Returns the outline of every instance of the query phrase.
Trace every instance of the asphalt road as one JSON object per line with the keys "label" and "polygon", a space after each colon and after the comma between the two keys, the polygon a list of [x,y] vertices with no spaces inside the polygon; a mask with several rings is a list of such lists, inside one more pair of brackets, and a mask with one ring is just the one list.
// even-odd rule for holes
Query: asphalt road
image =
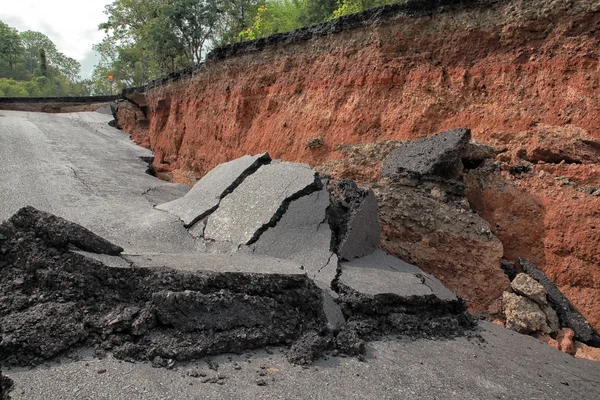
{"label": "asphalt road", "polygon": [[[480,333],[484,340],[464,338],[442,341],[388,339],[369,343],[366,363],[353,358],[329,357],[306,369],[287,363],[280,349],[274,349],[273,355],[263,351],[242,355],[219,356],[213,359],[219,366],[217,371],[210,369],[205,361],[186,365],[177,365],[174,370],[157,369],[146,363],[129,363],[107,358],[98,360],[84,350],[77,357],[46,364],[32,369],[22,368],[5,371],[16,383],[13,399],[419,399],[600,399],[600,363],[573,358],[549,347],[536,339],[515,333],[488,323],[482,323]],[[123,247],[128,254],[189,252],[197,249],[198,245],[175,216],[153,209],[150,194],[165,201],[183,194],[182,188],[159,180],[144,173],[146,166],[138,157],[151,155],[129,141],[128,135],[107,125],[109,117],[99,113],[52,114],[0,111],[0,219],[5,219],[22,206],[29,204],[79,223]],[[213,377],[218,383],[202,382]],[[263,380],[266,385],[258,386],[258,380]]]}
{"label": "asphalt road", "polygon": [[112,116],[98,113],[49,114],[7,111],[0,111],[0,220],[6,219],[23,206],[30,205],[78,223],[124,248],[126,253],[193,251],[197,246],[195,240],[183,227],[176,217],[155,209],[144,193],[154,193],[158,190],[178,196],[183,195],[182,186],[167,183],[145,173],[147,164],[139,158],[152,156],[151,152],[134,144],[125,133],[107,125]]}

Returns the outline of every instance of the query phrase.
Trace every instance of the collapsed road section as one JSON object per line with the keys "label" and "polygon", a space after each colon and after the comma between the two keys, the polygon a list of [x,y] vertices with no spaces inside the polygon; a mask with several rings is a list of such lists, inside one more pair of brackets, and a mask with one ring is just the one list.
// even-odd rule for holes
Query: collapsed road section
{"label": "collapsed road section", "polygon": [[118,359],[148,360],[160,366],[226,352],[239,352],[269,345],[291,345],[287,359],[295,363],[308,364],[329,348],[350,356],[365,353],[365,341],[387,334],[404,334],[416,337],[454,337],[474,327],[463,302],[432,276],[377,249],[380,232],[377,222],[377,204],[372,191],[362,190],[352,180],[332,183],[305,165],[271,160],[267,153],[239,159],[216,168],[229,173],[208,174],[184,197],[156,207],[178,216],[195,240],[204,244],[205,251],[170,254],[123,254],[123,249],[99,237],[83,227],[31,207],[24,207],[0,226],[0,359],[7,365],[34,365],[82,347],[94,347],[99,354],[109,351]]}

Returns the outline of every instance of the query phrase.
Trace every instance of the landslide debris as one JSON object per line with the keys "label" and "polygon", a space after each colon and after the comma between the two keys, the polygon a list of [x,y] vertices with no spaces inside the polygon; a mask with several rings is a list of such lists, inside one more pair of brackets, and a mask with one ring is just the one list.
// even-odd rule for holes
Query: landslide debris
{"label": "landslide debris", "polygon": [[[0,356],[3,364],[33,365],[81,346],[92,346],[101,351],[111,351],[118,359],[151,360],[157,357],[176,360],[191,360],[215,353],[236,352],[258,347],[291,343],[306,331],[321,330],[325,323],[322,311],[322,298],[319,289],[304,275],[236,273],[187,272],[164,268],[113,268],[68,250],[66,244],[74,242],[99,251],[113,251],[117,248],[81,227],[27,206],[0,226]],[[70,227],[77,233],[75,242]],[[90,241],[104,246],[89,246]]]}

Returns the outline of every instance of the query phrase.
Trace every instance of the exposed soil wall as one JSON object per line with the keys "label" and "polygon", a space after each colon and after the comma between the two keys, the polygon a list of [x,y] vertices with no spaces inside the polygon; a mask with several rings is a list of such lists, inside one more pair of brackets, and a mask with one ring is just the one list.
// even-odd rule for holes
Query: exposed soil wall
{"label": "exposed soil wall", "polygon": [[[418,1],[374,11],[262,41],[217,50],[203,66],[153,83],[147,87],[124,92],[133,103],[121,103],[116,122],[138,142],[155,152],[155,169],[162,177],[189,184],[220,163],[245,155],[268,151],[272,157],[322,166],[338,177],[352,177],[373,182],[379,179],[379,161],[395,142],[431,135],[442,130],[465,126],[471,128],[474,139],[497,146],[504,167],[492,174],[465,179],[473,208],[489,222],[492,232],[502,241],[504,255],[510,259],[523,256],[534,260],[559,286],[597,329],[600,325],[600,273],[598,269],[597,198],[589,188],[600,185],[594,144],[585,150],[579,145],[600,140],[600,0],[543,0],[481,1]],[[552,183],[565,177],[580,185],[580,189],[551,184],[536,175],[515,176],[508,173],[509,163],[534,162],[536,172],[552,173]],[[567,141],[548,144],[539,130],[566,132]],[[369,160],[354,156],[352,145],[373,143]],[[564,158],[558,149],[574,145],[578,160]],[[419,266],[428,260],[412,255]],[[394,252],[394,244],[388,242],[384,247]],[[399,227],[395,232],[407,239]],[[494,246],[494,260],[499,246]]]}

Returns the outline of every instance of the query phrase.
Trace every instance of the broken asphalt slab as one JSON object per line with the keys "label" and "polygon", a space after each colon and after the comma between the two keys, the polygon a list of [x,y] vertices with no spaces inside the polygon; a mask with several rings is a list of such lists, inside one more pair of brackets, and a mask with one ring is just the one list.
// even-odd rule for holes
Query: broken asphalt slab
{"label": "broken asphalt slab", "polygon": [[419,268],[396,259],[380,251],[371,255],[348,262],[341,262],[341,272],[334,284],[339,297],[337,301],[347,321],[347,326],[361,337],[367,339],[382,334],[404,334],[416,337],[453,337],[461,335],[474,327],[474,321],[467,315],[465,303],[446,288],[435,278],[422,272]]}
{"label": "broken asphalt slab", "polygon": [[418,267],[391,256],[381,250],[377,250],[373,254],[347,262],[341,262],[341,274],[337,281],[338,285],[343,285],[365,296],[371,297],[393,295],[411,302],[419,297],[435,296],[436,301],[458,301],[457,297],[436,278],[424,272]]}
{"label": "broken asphalt slab", "polygon": [[350,260],[373,253],[378,247],[381,234],[381,229],[378,223],[377,206],[377,200],[372,190],[362,190],[353,180],[345,179],[335,183],[329,188],[331,192],[331,202],[328,212],[328,220],[333,231],[332,246],[341,260]]}
{"label": "broken asphalt slab", "polygon": [[134,256],[128,268],[115,268],[65,249],[61,242],[44,240],[37,236],[35,225],[22,219],[35,220],[35,213],[22,213],[19,225],[6,222],[0,225],[0,270],[0,359],[6,365],[33,365],[81,347],[93,347],[100,351],[110,351],[118,358],[149,361],[157,357],[178,360],[198,359],[211,354],[240,351],[269,345],[288,345],[309,331],[320,331],[326,327],[321,290],[295,265],[289,261],[262,257],[238,255],[184,255],[152,257]]}
{"label": "broken asphalt slab", "polygon": [[453,179],[457,177],[460,172],[461,164],[461,158],[471,138],[471,133],[469,129],[461,128],[414,140],[405,143],[393,150],[384,161],[382,171],[382,177],[391,177],[402,172],[414,173],[418,176],[433,175]]}
{"label": "broken asphalt slab", "polygon": [[187,194],[179,199],[163,204],[156,206],[157,209],[165,211],[180,218],[185,227],[190,227],[196,222],[204,218],[214,211],[218,206],[222,198],[229,194],[249,176],[263,165],[268,164],[271,160],[268,153],[264,153],[252,156],[247,155],[242,157],[219,165],[210,171],[200,180],[195,185]]}
{"label": "broken asphalt slab", "polygon": [[292,201],[321,189],[321,183],[316,174],[308,165],[285,162],[273,162],[260,168],[248,177],[231,193],[222,199],[217,210],[208,217],[207,224],[204,233],[205,240],[228,243],[235,249],[242,245],[249,245],[256,241],[265,230],[276,225]]}
{"label": "broken asphalt slab", "polygon": [[113,244],[78,224],[66,220],[51,214],[36,209],[30,206],[21,209],[7,221],[19,229],[30,231],[36,236],[53,247],[62,248],[66,248],[71,245],[88,252],[101,254],[116,255],[120,254],[124,249]]}
{"label": "broken asphalt slab", "polygon": [[250,246],[255,254],[263,254],[293,260],[301,265],[310,278],[316,281],[321,288],[329,288],[337,273],[337,256],[331,251],[331,230],[327,222],[326,211],[330,203],[328,188],[321,189],[291,202],[287,210],[275,226],[266,230],[254,244]]}

